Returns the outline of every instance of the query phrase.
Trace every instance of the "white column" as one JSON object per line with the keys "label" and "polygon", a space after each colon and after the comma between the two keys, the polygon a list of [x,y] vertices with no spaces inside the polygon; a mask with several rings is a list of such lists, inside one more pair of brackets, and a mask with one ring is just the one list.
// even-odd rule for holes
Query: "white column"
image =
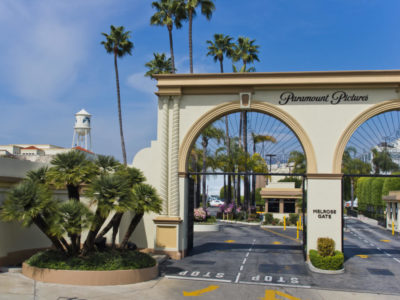
{"label": "white column", "polygon": [[179,139],[179,97],[174,97],[173,102],[172,130],[171,137],[172,135],[171,142],[171,149],[170,147],[171,152],[170,181],[169,216],[179,216],[179,182],[178,173]]}
{"label": "white column", "polygon": [[312,249],[317,249],[317,239],[320,237],[327,237],[332,238],[335,242],[335,249],[341,251],[342,249],[342,219],[341,180],[340,175],[330,178],[324,177],[323,174],[314,174],[318,176],[308,177],[307,204],[307,243],[308,251]]}
{"label": "white column", "polygon": [[160,194],[162,201],[162,215],[168,215],[168,165],[169,157],[168,153],[169,145],[168,146],[169,138],[169,100],[167,96],[162,99],[161,130],[161,138],[160,136],[161,143],[160,147],[161,157],[161,177],[160,190]]}

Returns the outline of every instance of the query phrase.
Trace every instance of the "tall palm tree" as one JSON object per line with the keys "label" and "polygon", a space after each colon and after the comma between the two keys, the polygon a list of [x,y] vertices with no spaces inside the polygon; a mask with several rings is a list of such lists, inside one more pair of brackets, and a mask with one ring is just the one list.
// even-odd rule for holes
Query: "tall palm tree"
{"label": "tall palm tree", "polygon": [[172,32],[174,25],[178,29],[182,27],[182,20],[186,19],[186,13],[183,0],[161,0],[152,2],[152,7],[158,11],[151,17],[150,22],[151,25],[166,26],[169,34],[170,51],[171,57],[172,69],[172,73],[175,73],[175,63],[173,45],[173,41]]}
{"label": "tall palm tree", "polygon": [[[207,148],[210,139],[216,139],[218,144],[223,137],[224,133],[221,129],[216,128],[212,125],[210,125],[204,129],[201,133],[201,142],[203,149],[203,161],[202,172],[205,173],[206,171],[206,162]],[[202,199],[202,206],[205,210],[206,206],[206,175],[203,174],[202,181],[202,192],[203,190]]]}
{"label": "tall palm tree", "polygon": [[294,173],[300,173],[298,174],[305,173],[306,171],[306,158],[303,152],[297,151],[291,151],[289,155],[288,163],[293,163],[294,165],[294,167],[292,171]]}
{"label": "tall palm tree", "polygon": [[[256,145],[260,143],[269,142],[276,143],[276,138],[272,136],[266,135],[259,135],[252,133],[253,147],[253,155],[256,154]],[[252,205],[256,204],[255,203],[255,199],[256,183],[256,177],[254,174],[252,177]]]}
{"label": "tall palm tree", "polygon": [[131,51],[134,47],[133,42],[129,41],[130,35],[130,31],[125,31],[124,26],[116,27],[110,25],[111,30],[110,34],[102,33],[107,40],[100,43],[105,47],[107,53],[114,53],[114,62],[116,81],[117,92],[118,108],[118,112],[120,132],[121,144],[123,157],[123,161],[124,165],[127,165],[126,151],[125,146],[122,123],[121,102],[120,94],[119,77],[118,70],[117,57],[121,58],[127,54],[131,55]]}
{"label": "tall palm tree", "polygon": [[215,62],[219,61],[220,65],[220,73],[224,73],[223,67],[223,63],[224,55],[228,58],[232,57],[233,51],[233,47],[234,43],[232,43],[233,38],[228,35],[220,34],[214,34],[214,41],[207,40],[206,43],[210,45],[206,48],[210,51],[207,54],[207,56],[213,56],[213,58]]}
{"label": "tall palm tree", "polygon": [[145,66],[149,69],[145,74],[145,76],[147,76],[151,78],[151,79],[155,79],[153,75],[160,74],[164,74],[175,73],[173,72],[177,70],[173,70],[172,66],[172,62],[171,58],[167,58],[165,53],[153,53],[154,59],[153,59],[145,64]]}
{"label": "tall palm tree", "polygon": [[187,13],[189,24],[189,47],[190,69],[190,73],[193,73],[193,63],[192,42],[192,28],[193,18],[196,14],[196,9],[199,5],[201,8],[201,13],[206,16],[207,19],[210,20],[213,12],[215,10],[215,6],[212,0],[185,0],[185,8]]}
{"label": "tall palm tree", "polygon": [[236,44],[235,43],[234,48],[233,59],[235,62],[241,60],[243,64],[243,69],[246,70],[247,66],[248,63],[252,63],[255,61],[259,61],[258,55],[259,51],[259,46],[254,44],[256,39],[252,40],[251,40],[247,37],[239,37]]}

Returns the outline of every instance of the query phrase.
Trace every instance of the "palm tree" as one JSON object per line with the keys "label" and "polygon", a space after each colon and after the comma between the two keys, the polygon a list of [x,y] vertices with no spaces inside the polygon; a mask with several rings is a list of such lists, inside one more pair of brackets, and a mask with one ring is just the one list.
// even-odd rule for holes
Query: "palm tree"
{"label": "palm tree", "polygon": [[110,25],[111,30],[110,34],[102,33],[107,40],[100,43],[105,47],[107,53],[114,53],[114,62],[116,81],[117,92],[118,106],[118,110],[120,133],[121,143],[123,158],[123,162],[125,166],[127,163],[126,152],[123,132],[122,121],[121,105],[120,92],[119,79],[118,70],[117,57],[121,58],[127,54],[131,55],[131,51],[134,47],[132,42],[129,41],[130,35],[130,31],[125,31],[124,26],[116,27]]}
{"label": "palm tree", "polygon": [[374,170],[375,174],[379,174],[382,172],[398,171],[399,167],[395,162],[394,163],[387,149],[383,149],[382,151],[379,151],[375,148],[371,149],[373,156],[372,162],[374,167]]}
{"label": "palm tree", "polygon": [[213,12],[215,10],[215,6],[212,0],[185,0],[185,10],[186,8],[189,24],[189,47],[190,69],[190,73],[193,73],[193,63],[192,42],[192,28],[193,18],[196,14],[196,8],[201,5],[201,13],[206,16],[207,19],[210,20]]}
{"label": "palm tree", "polygon": [[[202,150],[197,148],[196,144],[192,147],[190,155],[191,162],[189,165],[189,170],[192,172],[199,172],[202,168],[202,160],[203,156],[202,154]],[[197,207],[196,208],[200,206],[200,200],[201,180],[201,175],[196,173],[196,177],[195,182],[196,183],[195,202],[194,207]]]}
{"label": "palm tree", "polygon": [[35,224],[51,241],[57,250],[65,252],[63,245],[59,239],[54,235],[50,231],[51,224],[46,219],[45,215],[51,215],[57,212],[53,204],[52,198],[52,194],[46,185],[40,184],[39,182],[30,180],[25,180],[12,188],[1,208],[0,213],[1,219],[6,222],[20,222],[23,227],[28,227],[32,224]]}
{"label": "palm tree", "polygon": [[[276,143],[276,139],[272,136],[266,135],[259,135],[252,133],[253,147],[253,157],[255,153],[256,155],[256,145],[260,143],[269,142]],[[255,199],[256,183],[256,177],[254,174],[252,177],[252,205],[256,204],[255,203]]]}
{"label": "palm tree", "polygon": [[151,78],[151,79],[155,79],[153,75],[160,74],[166,74],[173,73],[177,70],[173,70],[172,66],[172,62],[171,58],[166,58],[166,54],[164,53],[153,53],[154,59],[146,63],[145,66],[150,70],[145,73],[145,76],[147,76]]}
{"label": "palm tree", "polygon": [[103,174],[99,177],[95,178],[91,184],[90,184],[86,193],[92,200],[97,205],[92,224],[86,239],[82,253],[83,256],[93,249],[97,234],[112,210],[121,211],[125,211],[133,207],[133,197],[131,193],[131,190],[128,179],[118,174]]}
{"label": "palm tree", "polygon": [[121,243],[119,248],[126,248],[128,244],[128,241],[137,226],[143,217],[145,212],[154,212],[159,213],[161,209],[161,204],[162,200],[158,195],[156,189],[150,185],[142,183],[135,185],[133,189],[134,205],[133,209],[135,213],[134,217],[132,218],[127,230]]}
{"label": "palm tree", "polygon": [[116,170],[120,165],[120,163],[112,156],[101,155],[97,155],[95,162],[95,165],[98,167],[101,174],[107,174],[107,173],[116,171]]}
{"label": "palm tree", "polygon": [[224,55],[228,58],[232,57],[233,51],[233,46],[234,44],[232,42],[233,38],[228,35],[220,34],[214,34],[214,41],[206,40],[207,44],[209,44],[208,48],[209,52],[208,51],[207,56],[213,56],[213,58],[215,62],[219,61],[220,65],[220,72],[224,74],[223,65],[223,61]]}
{"label": "palm tree", "polygon": [[304,153],[299,151],[291,151],[289,155],[288,163],[293,163],[293,168],[292,172],[295,173],[301,174],[306,172],[306,159]]}
{"label": "palm tree", "polygon": [[67,188],[68,194],[68,198],[78,201],[80,200],[80,191],[82,184],[90,182],[91,178],[96,174],[97,170],[93,162],[89,161],[85,153],[75,150],[69,151],[69,152],[57,154],[50,163],[54,166],[48,170],[47,175],[49,181],[59,188]]}
{"label": "palm tree", "polygon": [[252,63],[255,61],[259,61],[258,55],[257,55],[259,52],[258,48],[260,47],[258,45],[254,45],[255,40],[251,40],[247,37],[239,37],[236,44],[235,43],[234,48],[233,59],[235,62],[241,60],[243,64],[242,68],[244,72],[247,70],[247,65],[248,63]]}
{"label": "palm tree", "polygon": [[[210,125],[204,129],[201,133],[201,142],[203,149],[203,161],[202,172],[205,173],[206,171],[206,161],[207,147],[210,139],[216,139],[218,144],[223,137],[224,133],[221,129],[216,128],[212,125]],[[202,205],[203,209],[206,209],[206,176],[207,175],[203,174],[202,183],[202,192],[203,190],[202,199]]]}
{"label": "palm tree", "polygon": [[172,69],[172,73],[175,73],[175,63],[173,45],[172,31],[174,24],[177,29],[182,28],[182,20],[186,19],[186,13],[183,0],[161,0],[152,2],[152,7],[158,11],[150,18],[150,25],[166,26],[169,34],[170,49]]}

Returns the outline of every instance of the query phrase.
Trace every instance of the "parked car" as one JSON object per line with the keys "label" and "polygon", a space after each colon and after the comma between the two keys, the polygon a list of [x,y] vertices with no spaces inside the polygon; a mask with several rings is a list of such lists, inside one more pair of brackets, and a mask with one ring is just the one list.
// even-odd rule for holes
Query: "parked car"
{"label": "parked car", "polygon": [[213,207],[218,207],[224,204],[224,201],[217,199],[213,199],[209,201],[210,206]]}

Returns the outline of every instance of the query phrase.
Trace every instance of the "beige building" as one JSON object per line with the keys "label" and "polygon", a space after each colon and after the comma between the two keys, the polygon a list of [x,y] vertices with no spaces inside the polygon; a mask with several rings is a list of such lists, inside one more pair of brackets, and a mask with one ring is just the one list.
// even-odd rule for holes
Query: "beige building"
{"label": "beige building", "polygon": [[303,193],[302,188],[295,188],[295,182],[278,182],[274,183],[272,182],[264,188],[262,188],[260,193],[262,198],[265,199],[265,212],[273,214],[274,218],[283,219],[284,216],[288,218],[290,213],[299,213],[300,210],[298,206],[298,199],[301,199],[303,197]]}

